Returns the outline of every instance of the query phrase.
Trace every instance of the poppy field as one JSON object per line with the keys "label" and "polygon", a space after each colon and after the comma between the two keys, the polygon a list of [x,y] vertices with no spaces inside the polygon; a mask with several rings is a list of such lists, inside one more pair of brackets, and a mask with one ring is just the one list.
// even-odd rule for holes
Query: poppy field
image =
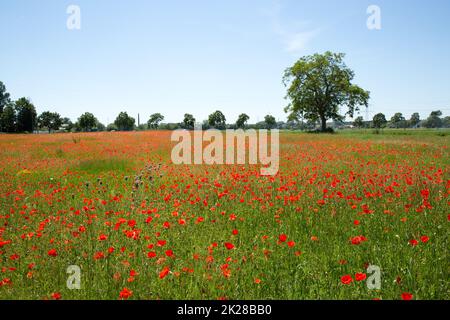
{"label": "poppy field", "polygon": [[[276,176],[261,176],[257,165],[173,165],[170,158],[172,146],[169,131],[80,133],[29,135],[0,135],[0,299],[231,299],[450,299],[449,278],[448,234],[450,221],[449,198],[450,189],[449,156],[450,135],[433,132],[404,130],[404,134],[354,132],[325,135],[284,132],[280,133],[280,169]],[[369,288],[370,266],[379,267],[379,288]],[[73,279],[73,265],[78,272],[78,288],[70,287],[68,279]]]}

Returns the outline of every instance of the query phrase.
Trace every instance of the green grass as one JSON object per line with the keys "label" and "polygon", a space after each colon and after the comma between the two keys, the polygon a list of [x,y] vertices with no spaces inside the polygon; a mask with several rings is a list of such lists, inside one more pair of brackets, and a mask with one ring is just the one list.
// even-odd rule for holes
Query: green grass
{"label": "green grass", "polygon": [[87,160],[82,161],[77,165],[72,170],[85,172],[91,174],[95,174],[113,171],[116,172],[125,172],[132,168],[133,164],[132,162],[128,160],[111,158],[111,159]]}
{"label": "green grass", "polygon": [[[125,286],[134,292],[130,299],[335,299],[400,299],[402,292],[411,292],[415,299],[449,299],[449,254],[448,187],[450,158],[448,152],[448,136],[437,136],[435,131],[415,131],[407,135],[392,134],[387,130],[380,135],[350,130],[331,135],[313,135],[291,132],[282,132],[280,176],[272,178],[255,176],[251,166],[175,166],[170,163],[170,144],[163,140],[162,148],[146,145],[151,140],[129,134],[122,136],[122,145],[114,145],[114,157],[97,153],[110,137],[107,133],[91,138],[90,145],[67,152],[58,143],[41,164],[31,156],[42,146],[38,143],[19,152],[1,151],[13,158],[4,163],[0,184],[1,239],[13,241],[1,248],[0,267],[17,269],[0,273],[0,279],[9,278],[13,284],[0,286],[0,299],[48,299],[53,292],[61,292],[63,299],[117,299]],[[365,281],[344,285],[339,280],[344,275],[365,272],[367,263],[381,267],[382,290],[368,290]],[[70,290],[66,287],[67,269],[71,264],[81,266],[82,290]],[[420,192],[429,189],[431,208],[416,211],[423,202]],[[25,164],[42,166],[25,175],[15,175]],[[348,239],[363,234],[368,241],[353,246]],[[296,243],[292,248],[278,241],[280,233]],[[140,232],[138,239],[127,238],[126,232],[134,229]],[[166,265],[172,272],[162,280],[158,274]],[[159,240],[168,240],[164,247],[148,248]],[[223,242],[232,242],[236,249],[226,250]],[[100,250],[106,258],[97,260],[92,257]],[[132,269],[139,273],[132,282],[128,281]],[[49,257],[47,251],[56,248],[58,257]],[[225,264],[232,274],[226,278],[222,272]],[[165,257],[166,249],[173,250],[175,257]],[[424,234],[431,238],[426,244],[419,241]],[[147,258],[148,251],[156,251],[157,258]],[[419,240],[417,247],[408,244],[413,238]],[[374,212],[362,215],[364,205]],[[107,234],[108,240],[99,241],[99,234]],[[324,200],[325,188],[332,197]],[[81,225],[87,230],[76,235]],[[17,260],[10,260],[15,253],[21,257]],[[37,264],[31,271],[28,266],[31,262]],[[138,175],[142,184],[133,183]],[[116,229],[119,219],[126,221]],[[186,224],[179,224],[180,217],[186,220]],[[240,231],[236,236],[231,233],[233,229]],[[170,222],[170,228],[163,227],[165,222]],[[107,253],[110,247],[115,248],[112,254]],[[48,168],[48,160],[56,166]],[[136,226],[127,225],[134,219]],[[215,259],[205,262],[209,255]],[[393,192],[386,191],[393,184]],[[25,236],[33,232],[31,240]],[[152,150],[143,155],[142,150]]]}

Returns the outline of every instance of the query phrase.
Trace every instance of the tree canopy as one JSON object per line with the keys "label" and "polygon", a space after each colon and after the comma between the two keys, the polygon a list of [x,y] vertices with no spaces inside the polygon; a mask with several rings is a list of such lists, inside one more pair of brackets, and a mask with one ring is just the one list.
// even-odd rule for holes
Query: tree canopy
{"label": "tree canopy", "polygon": [[81,130],[87,132],[91,131],[95,128],[98,121],[95,116],[92,113],[88,112],[83,113],[78,119],[78,123],[77,123]]}
{"label": "tree canopy", "polygon": [[290,101],[289,105],[285,108],[285,112],[290,113],[294,113],[296,118],[300,117],[310,121],[320,121],[322,131],[326,131],[326,120],[331,119],[338,121],[343,119],[344,115],[339,114],[339,108],[344,107],[348,108],[346,114],[352,117],[355,112],[362,106],[368,106],[370,94],[369,92],[352,83],[354,76],[354,72],[345,65],[344,60],[345,54],[341,53],[333,53],[328,51],[323,54],[316,54],[300,58],[291,68],[286,69],[283,79],[284,85],[288,88],[286,98]]}
{"label": "tree canopy", "polygon": [[184,113],[184,118],[183,120],[182,127],[186,129],[194,129],[196,119],[194,118],[192,114],[190,114],[186,113],[185,115]]}
{"label": "tree canopy", "polygon": [[362,116],[358,116],[354,121],[353,124],[355,127],[360,128],[364,127],[364,120]]}
{"label": "tree canopy", "polygon": [[272,129],[276,127],[276,118],[271,115],[266,115],[264,119],[265,124],[267,129]]}
{"label": "tree canopy", "polygon": [[432,111],[429,117],[425,120],[424,125],[424,127],[429,128],[437,128],[442,127],[443,121],[442,123],[441,115],[442,117],[442,112],[439,110],[435,111]]}
{"label": "tree canopy", "polygon": [[10,95],[6,90],[6,88],[4,84],[0,80],[0,114],[2,113],[4,108],[7,106],[10,101]]}
{"label": "tree canopy", "polygon": [[226,119],[224,115],[221,111],[217,110],[208,117],[208,123],[210,127],[218,129],[225,129],[226,123]]}
{"label": "tree canopy", "polygon": [[397,128],[402,128],[406,127],[406,120],[402,113],[398,112],[391,117],[391,118],[390,122],[392,127]]}
{"label": "tree canopy", "polygon": [[160,122],[164,120],[164,116],[163,115],[159,113],[156,113],[151,115],[147,123],[148,128],[153,129],[157,129],[158,127]]}
{"label": "tree canopy", "polygon": [[237,120],[236,123],[236,127],[242,129],[244,129],[248,120],[249,120],[249,116],[247,114],[243,113],[239,115]]}
{"label": "tree canopy", "polygon": [[49,133],[53,130],[58,130],[61,126],[63,122],[63,120],[59,114],[55,112],[45,111],[40,114],[38,118],[38,123],[39,127],[43,128],[47,128]]}
{"label": "tree canopy", "polygon": [[16,131],[16,112],[12,104],[7,104],[4,108],[2,113],[0,113],[0,127],[2,132],[12,133]]}
{"label": "tree canopy", "polygon": [[379,113],[374,116],[372,121],[374,128],[375,128],[379,129],[384,127],[387,123],[387,121],[385,116],[383,113]]}
{"label": "tree canopy", "polygon": [[135,121],[135,119],[131,117],[126,113],[128,112],[120,112],[115,121],[114,122],[114,123],[120,131],[130,131],[134,129]]}
{"label": "tree canopy", "polygon": [[18,100],[15,103],[16,114],[17,130],[20,132],[33,132],[36,127],[37,121],[37,115],[35,107],[30,101],[29,99],[23,97]]}

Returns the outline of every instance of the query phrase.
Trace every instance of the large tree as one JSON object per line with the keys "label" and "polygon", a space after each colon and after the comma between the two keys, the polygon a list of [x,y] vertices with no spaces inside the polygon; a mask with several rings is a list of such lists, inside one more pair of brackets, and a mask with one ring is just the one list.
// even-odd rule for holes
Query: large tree
{"label": "large tree", "polygon": [[62,118],[62,127],[63,125],[66,131],[71,131],[74,126],[74,125],[71,120],[67,117],[63,117],[65,118]]}
{"label": "large tree", "polygon": [[239,129],[245,129],[247,121],[249,120],[249,116],[247,114],[243,113],[239,115],[237,120],[236,123],[236,127]]}
{"label": "large tree", "polygon": [[10,101],[10,95],[6,90],[6,88],[4,84],[0,80],[0,114],[2,113],[4,108],[7,106]]}
{"label": "large tree", "polygon": [[343,106],[347,109],[346,114],[353,118],[354,111],[358,111],[361,106],[367,107],[370,95],[369,92],[352,83],[354,76],[354,72],[345,65],[344,60],[345,54],[339,53],[326,52],[323,54],[316,54],[300,58],[291,68],[286,69],[283,79],[284,86],[288,87],[286,98],[291,101],[285,109],[286,113],[294,113],[307,120],[315,122],[320,120],[322,131],[326,131],[326,123],[328,119],[341,120],[346,116],[339,114],[339,108]]}
{"label": "large tree", "polygon": [[16,112],[14,107],[12,103],[8,103],[4,108],[2,113],[0,113],[0,127],[2,132],[5,132],[12,133],[16,131]]}
{"label": "large tree", "polygon": [[385,115],[382,113],[377,113],[373,118],[372,123],[374,128],[378,129],[382,128],[386,126],[387,122]]}
{"label": "large tree", "polygon": [[354,121],[353,123],[354,127],[360,128],[364,127],[364,120],[362,116],[358,116]]}
{"label": "large tree", "polygon": [[410,119],[409,122],[409,126],[412,127],[416,127],[420,122],[420,117],[419,112],[418,114],[417,112],[412,114]]}
{"label": "large tree", "polygon": [[392,117],[390,121],[392,127],[397,128],[402,128],[406,126],[406,120],[402,113],[398,112],[392,116]]}
{"label": "large tree", "polygon": [[192,114],[186,114],[188,113],[184,114],[184,118],[183,120],[182,127],[186,129],[194,129],[195,125],[195,123],[196,119],[194,118]]}
{"label": "large tree", "polygon": [[126,113],[128,112],[120,112],[115,121],[114,122],[114,123],[120,131],[130,131],[134,129],[135,121],[135,119],[131,117]]}
{"label": "large tree", "polygon": [[442,127],[446,128],[450,128],[450,116],[446,116],[443,120],[442,118]]}
{"label": "large tree", "polygon": [[276,118],[271,115],[266,115],[264,119],[265,124],[266,128],[270,130],[271,129],[275,128],[277,123],[276,122]]}
{"label": "large tree", "polygon": [[164,120],[164,116],[159,113],[156,113],[151,115],[147,123],[148,128],[151,129],[157,129],[159,125],[160,122]]}
{"label": "large tree", "polygon": [[20,132],[33,132],[36,127],[37,121],[37,115],[36,110],[34,106],[29,99],[23,97],[16,101],[15,105],[17,116],[17,130]]}
{"label": "large tree", "polygon": [[438,128],[442,127],[442,118],[441,120],[442,113],[439,109],[438,111],[432,111],[429,117],[425,120],[424,125],[424,127],[429,128]]}
{"label": "large tree", "polygon": [[59,114],[55,112],[45,111],[39,115],[38,119],[38,123],[39,127],[43,128],[47,128],[49,133],[53,130],[58,130],[61,126],[63,122],[63,120]]}
{"label": "large tree", "polygon": [[213,113],[209,115],[208,119],[208,123],[210,127],[218,129],[225,129],[226,123],[226,119],[224,115],[221,111],[218,110]]}
{"label": "large tree", "polygon": [[92,113],[88,112],[83,113],[78,119],[77,126],[83,131],[88,132],[93,130],[96,126],[98,121],[95,116]]}

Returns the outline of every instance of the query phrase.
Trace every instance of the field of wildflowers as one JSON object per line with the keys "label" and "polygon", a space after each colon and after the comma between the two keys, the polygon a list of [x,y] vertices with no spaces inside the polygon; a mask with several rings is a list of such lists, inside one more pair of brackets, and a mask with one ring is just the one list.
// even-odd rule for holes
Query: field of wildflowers
{"label": "field of wildflowers", "polygon": [[[170,131],[144,132],[34,135],[0,135],[0,299],[405,299],[449,299],[449,187],[449,135],[432,133],[388,134],[377,135],[360,133],[327,135],[280,133],[280,172],[275,176],[261,176],[256,166],[172,165]],[[380,285],[378,289],[368,288],[369,266],[380,267]],[[74,275],[70,270],[75,270],[78,289],[67,284]]]}

